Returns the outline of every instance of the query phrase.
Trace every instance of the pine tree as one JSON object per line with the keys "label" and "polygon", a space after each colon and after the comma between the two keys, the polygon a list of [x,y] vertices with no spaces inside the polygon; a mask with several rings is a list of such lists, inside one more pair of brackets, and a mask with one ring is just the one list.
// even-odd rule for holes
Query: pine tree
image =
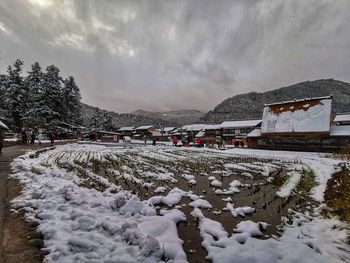
{"label": "pine tree", "polygon": [[22,71],[23,61],[17,59],[15,62],[13,67],[9,66],[7,71],[8,73],[8,78],[7,82],[5,86],[7,99],[4,107],[8,110],[8,114],[13,120],[16,127],[22,127],[22,118],[25,111],[27,110],[25,101],[27,100],[28,91],[27,86],[23,81],[23,77],[21,75]]}
{"label": "pine tree", "polygon": [[46,120],[46,124],[56,120],[61,120],[63,114],[65,116],[65,110],[62,93],[62,80],[59,74],[60,70],[52,64],[51,66],[47,67],[46,71],[43,77],[43,99],[42,116],[44,116]]}
{"label": "pine tree", "polygon": [[4,74],[0,74],[0,117],[3,116],[5,116],[6,110],[5,104],[8,102],[6,102],[7,98],[7,92],[6,85],[7,87],[8,76]]}
{"label": "pine tree", "polygon": [[81,124],[81,102],[80,104],[81,96],[80,91],[77,85],[76,84],[74,77],[70,76],[64,81],[63,93],[63,97],[65,102],[66,112],[65,118],[64,118],[66,122],[74,124]]}
{"label": "pine tree", "polygon": [[96,108],[90,120],[90,126],[92,126],[96,128],[98,130],[112,130],[113,128],[112,122],[112,118],[108,112],[104,110],[100,110],[99,108]]}
{"label": "pine tree", "polygon": [[44,106],[43,85],[43,73],[40,64],[36,61],[31,67],[32,70],[28,72],[26,79],[25,77],[25,82],[28,86],[27,110],[23,117],[23,121],[27,126],[32,127],[37,127],[35,126],[44,127],[45,123],[43,111]]}

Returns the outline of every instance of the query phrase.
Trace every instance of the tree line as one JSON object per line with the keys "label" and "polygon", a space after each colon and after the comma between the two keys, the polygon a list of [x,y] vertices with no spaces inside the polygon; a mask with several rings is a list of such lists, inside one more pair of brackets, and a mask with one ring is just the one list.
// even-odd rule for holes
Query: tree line
{"label": "tree line", "polygon": [[74,77],[69,76],[65,79],[61,77],[59,69],[55,65],[48,66],[44,72],[38,62],[31,65],[31,70],[27,72],[26,76],[22,76],[23,68],[23,61],[17,59],[13,65],[8,66],[6,74],[0,74],[0,114],[9,119],[13,128],[31,127],[31,128],[48,126],[54,122],[61,121],[77,125],[81,124],[81,96],[79,88],[76,83]]}

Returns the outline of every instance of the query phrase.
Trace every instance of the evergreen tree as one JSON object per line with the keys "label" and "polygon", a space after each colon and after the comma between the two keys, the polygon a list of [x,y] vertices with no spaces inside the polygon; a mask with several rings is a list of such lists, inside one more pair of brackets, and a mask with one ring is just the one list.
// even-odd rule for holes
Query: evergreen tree
{"label": "evergreen tree", "polygon": [[77,124],[81,124],[81,102],[80,104],[81,96],[80,91],[77,85],[76,84],[74,77],[70,76],[64,81],[63,94],[63,96],[65,104],[64,104],[66,108],[65,121],[69,123]]}
{"label": "evergreen tree", "polygon": [[100,110],[99,108],[96,108],[90,120],[90,126],[92,126],[96,128],[98,130],[111,130],[113,129],[112,118],[108,112],[104,110]]}
{"label": "evergreen tree", "polygon": [[44,73],[37,61],[32,66],[26,77],[21,77],[23,61],[17,59],[13,66],[9,66],[6,74],[0,74],[0,115],[8,117],[16,127],[20,128],[24,126],[33,128],[38,127],[42,127],[54,121],[65,121],[69,123],[77,124],[81,124],[81,98],[80,91],[73,77],[68,77],[64,82],[60,75],[60,70],[53,65],[48,67]]}
{"label": "evergreen tree", "polygon": [[0,74],[0,117],[3,116],[5,116],[6,109],[5,105],[7,102],[7,92],[6,85],[7,87],[8,76],[4,74]]}
{"label": "evergreen tree", "polygon": [[46,71],[43,76],[43,99],[42,116],[44,116],[46,120],[46,124],[56,120],[61,120],[62,115],[65,115],[65,110],[62,93],[62,80],[59,74],[60,70],[52,64],[51,66],[47,67]]}
{"label": "evergreen tree", "polygon": [[44,106],[43,85],[43,73],[40,64],[36,61],[32,66],[30,71],[28,73],[27,77],[25,78],[25,82],[28,87],[28,93],[26,105],[28,110],[26,112],[23,117],[23,122],[28,126],[32,127],[39,126],[43,127],[45,123],[44,122],[45,117],[43,111]]}
{"label": "evergreen tree", "polygon": [[4,107],[8,110],[8,117],[12,118],[16,127],[22,127],[22,118],[25,111],[27,110],[25,101],[26,101],[28,93],[27,86],[23,81],[23,77],[21,76],[23,61],[17,59],[15,62],[13,67],[9,66],[7,71],[8,73],[8,78],[7,82],[5,86],[7,99]]}

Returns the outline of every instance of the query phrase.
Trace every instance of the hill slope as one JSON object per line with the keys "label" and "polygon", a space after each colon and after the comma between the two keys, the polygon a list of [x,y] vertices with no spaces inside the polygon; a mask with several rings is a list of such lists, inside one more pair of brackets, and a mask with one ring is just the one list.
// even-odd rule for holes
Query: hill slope
{"label": "hill slope", "polygon": [[138,110],[134,112],[130,113],[136,115],[153,118],[166,120],[178,124],[177,126],[181,126],[194,123],[204,116],[204,113],[200,111],[193,109],[189,110],[180,110],[161,112],[151,112],[142,110]]}
{"label": "hill slope", "polygon": [[[107,114],[111,116],[112,122],[113,127],[134,126],[151,125],[160,126],[172,126],[177,127],[181,125],[176,119],[173,114],[172,118],[167,118],[159,113],[155,114],[150,112],[143,111],[141,115],[140,111],[132,113],[123,113],[121,114],[111,111],[102,110],[103,114]],[[94,114],[94,112],[99,108],[82,103],[82,111],[83,125],[87,127],[92,127],[91,118]],[[196,120],[200,117],[197,115]]]}
{"label": "hill slope", "polygon": [[261,118],[264,106],[264,104],[282,101],[322,96],[334,95],[333,104],[333,113],[350,112],[350,84],[348,83],[331,79],[326,79],[322,80],[308,81],[295,84],[287,87],[283,87],[275,90],[262,93],[253,92],[234,96],[225,100],[214,108],[214,110],[210,111],[200,119],[204,122],[213,123],[219,123],[225,120],[238,119]]}

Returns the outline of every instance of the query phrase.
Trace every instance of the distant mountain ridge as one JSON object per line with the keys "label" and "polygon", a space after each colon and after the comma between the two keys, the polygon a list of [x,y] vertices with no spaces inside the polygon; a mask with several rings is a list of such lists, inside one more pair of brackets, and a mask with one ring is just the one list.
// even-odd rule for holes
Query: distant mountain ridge
{"label": "distant mountain ridge", "polygon": [[345,82],[331,79],[322,79],[318,80],[301,82],[293,85],[261,93],[253,92],[234,96],[225,100],[219,104],[211,111],[210,111],[201,118],[201,121],[207,123],[221,123],[222,121],[235,119],[239,120],[246,119],[252,119],[261,118],[263,110],[265,104],[296,99],[333,95],[333,104],[332,109],[333,113],[350,112],[350,84]]}
{"label": "distant mountain ridge", "polygon": [[[154,125],[157,127],[163,126],[161,127],[179,127],[185,124],[190,124],[197,120],[205,114],[199,111],[191,109],[192,110],[184,110],[161,112],[150,112],[142,110],[138,110],[134,112],[128,113],[118,113],[111,111],[103,110],[102,109],[103,113],[111,116],[112,121],[112,125],[115,127],[136,126],[149,125]],[[96,107],[92,106],[82,103],[82,113],[83,125],[87,127],[92,127],[91,118],[94,114],[97,109],[102,110]]]}
{"label": "distant mountain ridge", "polygon": [[143,116],[153,118],[167,120],[178,124],[178,126],[182,126],[187,124],[191,124],[197,121],[202,117],[203,117],[205,113],[195,109],[184,110],[180,109],[182,110],[177,110],[161,112],[151,112],[142,110],[138,110],[130,113],[140,116]]}

